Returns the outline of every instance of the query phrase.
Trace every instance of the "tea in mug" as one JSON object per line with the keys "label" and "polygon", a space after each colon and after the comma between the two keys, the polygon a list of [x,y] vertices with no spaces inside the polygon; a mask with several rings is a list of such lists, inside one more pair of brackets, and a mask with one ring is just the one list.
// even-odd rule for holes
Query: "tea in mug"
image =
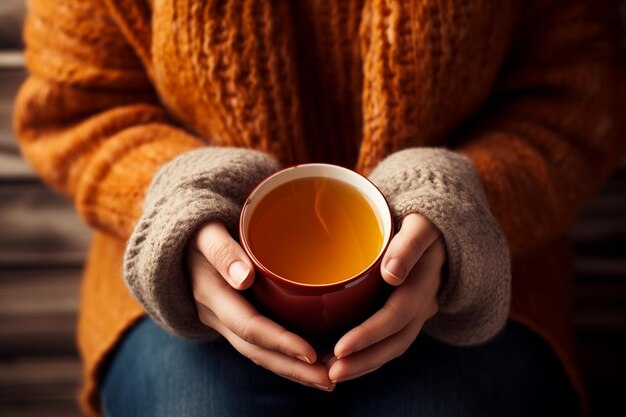
{"label": "tea in mug", "polygon": [[342,281],[360,273],[375,261],[383,245],[382,225],[377,213],[367,198],[352,185],[336,179],[321,177],[310,177],[297,179],[283,184],[271,191],[260,201],[251,214],[247,232],[251,251],[262,265],[273,273],[291,281],[314,285],[327,284]]}

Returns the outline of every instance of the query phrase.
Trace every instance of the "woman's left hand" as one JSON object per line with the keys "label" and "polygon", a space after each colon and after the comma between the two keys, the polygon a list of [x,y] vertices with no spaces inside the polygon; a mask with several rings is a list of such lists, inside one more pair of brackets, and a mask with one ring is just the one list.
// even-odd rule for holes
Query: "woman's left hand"
{"label": "woman's left hand", "polygon": [[383,307],[363,323],[351,330],[338,341],[334,349],[334,358],[329,361],[329,379],[335,383],[356,378],[371,372],[404,353],[416,338],[426,321],[438,311],[437,294],[440,286],[443,266],[446,259],[446,251],[442,236],[435,226],[423,215],[412,213],[404,218],[399,232],[394,236],[384,257],[381,266],[382,277],[387,283],[396,287]]}

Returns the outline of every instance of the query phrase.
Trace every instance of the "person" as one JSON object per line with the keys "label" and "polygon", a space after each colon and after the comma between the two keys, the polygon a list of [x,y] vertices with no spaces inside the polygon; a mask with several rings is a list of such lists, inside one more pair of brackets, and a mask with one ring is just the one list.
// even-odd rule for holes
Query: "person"
{"label": "person", "polygon": [[[563,236],[576,214],[622,158],[626,128],[623,115],[626,86],[619,25],[613,2],[547,0],[419,2],[373,0],[280,2],[272,1],[30,0],[25,32],[28,77],[16,100],[14,124],[24,156],[51,186],[73,199],[78,213],[95,230],[82,285],[78,340],[84,366],[83,410],[91,416],[327,415],[575,415],[586,407],[573,356],[568,321],[569,253]],[[369,177],[387,197],[399,227],[382,262],[381,274],[394,289],[384,307],[338,340],[330,357],[319,357],[305,339],[256,312],[242,292],[254,283],[253,267],[236,240],[236,222],[244,199],[257,182],[283,166],[319,160],[349,167]]]}

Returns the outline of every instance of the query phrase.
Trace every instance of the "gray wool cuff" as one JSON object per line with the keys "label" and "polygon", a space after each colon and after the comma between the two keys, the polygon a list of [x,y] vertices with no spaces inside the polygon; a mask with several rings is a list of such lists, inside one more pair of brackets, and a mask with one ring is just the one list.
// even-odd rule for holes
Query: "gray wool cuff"
{"label": "gray wool cuff", "polygon": [[263,179],[279,169],[278,163],[268,156],[260,152],[235,148],[207,147],[185,153],[166,164],[155,176],[148,190],[144,204],[143,213],[128,242],[124,260],[124,277],[131,292],[156,322],[171,333],[190,338],[212,338],[216,333],[200,322],[195,305],[190,282],[184,264],[186,246],[190,238],[199,227],[209,221],[220,221],[236,236],[241,208],[250,191]]}
{"label": "gray wool cuff", "polygon": [[423,330],[440,341],[455,345],[469,345],[481,343],[491,338],[504,326],[509,313],[511,276],[509,255],[507,245],[499,226],[491,213],[479,179],[469,159],[453,151],[436,148],[413,148],[394,153],[380,163],[370,175],[370,180],[378,186],[387,199],[398,224],[408,213],[419,213],[429,219],[441,232],[446,244],[448,261],[447,276],[443,281],[438,297],[439,312],[425,323]]}

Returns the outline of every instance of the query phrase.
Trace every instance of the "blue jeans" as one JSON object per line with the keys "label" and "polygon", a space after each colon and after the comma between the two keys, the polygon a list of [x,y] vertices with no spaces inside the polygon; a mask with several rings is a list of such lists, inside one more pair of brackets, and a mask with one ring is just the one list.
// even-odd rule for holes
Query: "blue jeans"
{"label": "blue jeans", "polygon": [[102,406],[107,417],[134,417],[307,416],[500,416],[512,417],[521,416],[573,416],[578,414],[577,399],[555,356],[544,342],[520,324],[509,322],[503,332],[490,342],[476,347],[453,347],[421,334],[405,354],[373,373],[354,380],[338,384],[333,393],[327,393],[293,383],[259,367],[238,353],[226,341],[202,342],[185,340],[168,335],[149,318],[144,318],[130,330],[111,357],[104,374],[101,389]]}

